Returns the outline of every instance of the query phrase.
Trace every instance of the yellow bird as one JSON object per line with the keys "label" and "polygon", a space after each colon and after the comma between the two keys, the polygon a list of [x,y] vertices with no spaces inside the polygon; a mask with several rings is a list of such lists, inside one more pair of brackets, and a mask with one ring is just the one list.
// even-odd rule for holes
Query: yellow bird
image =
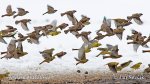
{"label": "yellow bird", "polygon": [[142,63],[143,62],[140,62],[132,66],[130,67],[135,70],[139,69]]}

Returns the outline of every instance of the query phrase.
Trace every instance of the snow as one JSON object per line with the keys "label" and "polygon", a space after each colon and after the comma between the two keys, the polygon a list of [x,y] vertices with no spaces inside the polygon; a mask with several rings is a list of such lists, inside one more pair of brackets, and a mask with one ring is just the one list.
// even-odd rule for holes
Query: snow
{"label": "snow", "polygon": [[[11,59],[9,60],[5,59],[1,59],[0,62],[0,69],[5,71],[6,70],[14,72],[27,71],[57,71],[63,72],[66,70],[70,71],[73,70],[79,69],[94,70],[98,70],[102,71],[104,70],[108,70],[108,68],[105,64],[112,61],[116,61],[121,63],[125,62],[129,60],[133,60],[133,62],[130,66],[138,62],[142,62],[141,70],[142,70],[147,67],[147,64],[149,64],[149,60],[150,56],[149,53],[144,53],[144,55],[141,51],[145,48],[139,47],[138,52],[134,52],[132,46],[133,45],[127,45],[126,36],[131,33],[131,29],[134,29],[141,32],[144,35],[148,36],[150,31],[149,26],[150,26],[150,22],[149,15],[150,15],[149,8],[149,1],[147,0],[136,0],[138,1],[130,0],[76,0],[14,0],[1,0],[0,6],[1,10],[0,11],[1,15],[5,14],[5,10],[7,6],[7,5],[11,4],[13,10],[17,11],[17,8],[20,7],[25,9],[29,11],[30,13],[22,17],[18,17],[14,19],[12,17],[8,17],[0,18],[0,27],[1,29],[5,29],[5,25],[11,25],[15,27],[17,27],[18,31],[25,35],[25,34],[30,32],[33,31],[33,26],[37,26],[49,24],[52,20],[57,19],[59,25],[63,22],[69,23],[71,26],[71,22],[69,21],[68,20],[66,16],[60,17],[60,13],[70,10],[76,10],[78,11],[74,14],[76,15],[77,19],[80,19],[82,14],[87,16],[91,18],[90,22],[92,23],[83,29],[83,31],[93,31],[89,38],[93,38],[95,35],[95,31],[99,29],[103,18],[105,16],[108,18],[126,18],[126,16],[130,15],[133,13],[143,13],[142,19],[144,23],[143,25],[137,25],[137,24],[133,22],[133,24],[124,28],[126,29],[123,36],[123,40],[120,41],[116,36],[110,37],[108,37],[100,41],[103,45],[101,45],[105,47],[105,44],[119,45],[119,53],[123,55],[123,57],[119,59],[107,59],[103,60],[102,57],[103,56],[95,57],[99,52],[95,49],[92,49],[92,51],[86,55],[89,60],[86,64],[81,64],[77,66],[75,65],[76,63],[74,57],[77,57],[78,52],[76,51],[72,51],[72,48],[79,48],[82,44],[83,43],[80,37],[78,40],[76,37],[69,33],[66,35],[63,33],[55,37],[49,36],[48,38],[44,37],[40,38],[40,43],[39,45],[26,43],[26,41],[23,43],[24,51],[28,52],[29,54],[25,56],[18,60],[19,59]],[[67,53],[68,54],[61,58],[62,59],[57,58],[50,63],[45,63],[41,65],[38,64],[43,61],[43,57],[38,52],[49,48],[55,48],[54,54],[55,53],[61,51],[66,51]],[[29,24],[29,27],[30,31],[28,32],[23,30],[20,25],[15,25],[15,21],[17,20],[24,19],[24,18],[28,18],[32,19],[31,24]],[[55,14],[42,16],[43,13],[46,12],[47,8],[47,4],[51,5],[52,6],[56,9],[58,10]],[[0,43],[0,51],[5,51],[7,47],[8,44],[7,45],[2,43]],[[11,39],[6,39],[7,42],[11,41],[9,40]],[[132,69],[127,68],[130,70]]]}

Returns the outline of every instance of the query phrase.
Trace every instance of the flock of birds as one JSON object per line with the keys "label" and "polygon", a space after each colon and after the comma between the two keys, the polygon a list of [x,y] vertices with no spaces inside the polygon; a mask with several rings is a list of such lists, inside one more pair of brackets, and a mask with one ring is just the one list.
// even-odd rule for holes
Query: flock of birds
{"label": "flock of birds", "polygon": [[[114,19],[107,19],[105,16],[99,30],[96,32],[96,36],[92,39],[88,39],[90,38],[88,37],[91,33],[91,31],[80,31],[86,26],[90,24],[90,18],[84,15],[81,15],[82,18],[78,21],[74,14],[75,12],[76,14],[76,10],[71,10],[60,14],[62,17],[66,15],[69,20],[72,24],[70,27],[67,23],[63,23],[57,26],[57,21],[55,20],[50,24],[49,24],[42,26],[33,27],[34,29],[35,30],[30,33],[25,34],[27,35],[20,34],[22,33],[17,32],[17,28],[12,27],[14,26],[6,25],[7,29],[1,30],[0,33],[0,42],[3,43],[7,44],[7,42],[3,39],[6,38],[12,38],[8,45],[7,50],[3,52],[1,52],[2,56],[4,53],[4,56],[0,59],[4,58],[9,59],[13,58],[18,59],[23,56],[27,55],[28,53],[23,51],[23,47],[22,42],[26,41],[25,40],[29,43],[38,44],[40,43],[39,40],[41,37],[50,35],[51,36],[56,36],[60,34],[64,30],[64,34],[71,33],[77,38],[82,38],[83,42],[82,46],[78,49],[72,49],[74,52],[74,50],[78,50],[78,58],[75,58],[76,62],[77,61],[76,65],[81,64],[88,62],[88,59],[86,58],[86,54],[90,52],[92,48],[97,48],[100,52],[96,57],[100,56],[101,54],[103,57],[103,59],[111,58],[112,59],[117,59],[122,57],[123,56],[118,53],[118,50],[119,52],[118,45],[114,45],[106,44],[106,47],[103,48],[99,46],[103,45],[102,44],[98,42],[106,37],[110,37],[116,35],[121,41],[122,39],[123,33],[125,30],[124,26],[128,26],[132,24],[131,20],[133,20],[139,25],[143,25],[143,21],[139,18],[144,14],[140,13],[136,13],[129,16],[125,19],[118,18]],[[148,47],[147,43],[150,42],[150,37],[144,36],[139,32],[135,30],[132,30],[132,34],[131,36],[127,36],[127,40],[131,40],[131,42],[126,43],[129,44],[133,44],[134,50],[136,52],[139,46],[145,47]],[[56,57],[60,58],[67,54],[67,52],[61,51],[57,53],[53,54],[54,48],[50,48],[39,52],[43,57],[44,59],[40,64],[46,62],[48,63],[54,60],[55,58]],[[18,12],[12,10],[11,5],[8,5],[6,10],[6,14],[5,14],[0,17],[9,17],[13,16],[13,18],[16,18],[28,14],[29,12],[22,8],[18,8]],[[126,67],[129,66],[132,61],[130,60],[126,62],[119,65],[119,63],[117,62],[113,62],[107,63],[108,66],[111,71],[116,73]],[[29,31],[28,25],[31,21],[31,19],[24,19],[15,21],[15,25],[21,24],[22,29],[26,31]],[[47,12],[43,13],[43,15],[48,14],[53,14],[57,12],[57,10],[52,7],[53,6],[47,5]],[[143,63],[139,62],[130,67],[133,69],[139,69],[141,64]],[[144,70],[144,72],[150,73],[150,65],[148,65],[149,67]],[[113,20],[116,28],[111,28],[111,23]],[[150,50],[143,50],[143,53],[148,52],[150,52]],[[17,34],[19,35],[16,39],[15,35]],[[103,34],[104,31],[107,34]]]}

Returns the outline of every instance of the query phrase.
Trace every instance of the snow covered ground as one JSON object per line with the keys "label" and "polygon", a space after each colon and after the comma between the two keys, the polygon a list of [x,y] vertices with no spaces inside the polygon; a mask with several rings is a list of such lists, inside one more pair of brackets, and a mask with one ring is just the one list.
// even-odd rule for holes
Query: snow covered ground
{"label": "snow covered ground", "polygon": [[[30,13],[22,17],[18,17],[15,19],[11,18],[13,17],[8,17],[0,18],[0,28],[3,29],[5,28],[5,25],[11,25],[18,28],[18,31],[24,34],[31,32],[33,30],[33,26],[37,26],[49,24],[52,20],[56,19],[58,20],[58,24],[60,24],[64,22],[71,24],[68,20],[66,16],[62,17],[61,18],[60,13],[70,10],[76,10],[78,11],[74,14],[76,15],[77,19],[80,19],[82,14],[87,16],[91,18],[90,22],[92,23],[83,29],[83,31],[93,31],[89,38],[93,38],[95,36],[95,32],[99,29],[103,18],[105,16],[108,18],[126,18],[126,16],[130,15],[133,13],[143,13],[142,19],[144,23],[143,25],[137,25],[137,24],[133,22],[133,24],[124,28],[126,29],[123,36],[123,40],[119,40],[116,36],[110,37],[108,37],[100,41],[103,45],[101,45],[105,47],[105,44],[119,45],[119,53],[123,55],[123,57],[119,59],[107,59],[103,60],[101,56],[97,57],[94,57],[99,53],[96,49],[92,49],[92,51],[86,55],[89,60],[86,64],[81,64],[77,66],[76,67],[76,62],[73,57],[77,57],[78,52],[76,51],[72,51],[72,48],[79,48],[82,44],[83,43],[81,39],[82,38],[77,39],[71,34],[70,33],[66,35],[62,32],[59,36],[53,37],[49,36],[48,38],[44,37],[40,38],[40,44],[38,45],[34,44],[30,44],[25,41],[23,44],[24,48],[24,51],[28,52],[29,54],[25,56],[18,60],[19,59],[9,59],[11,60],[1,59],[0,62],[0,67],[1,71],[6,71],[6,70],[15,72],[26,71],[39,71],[44,72],[42,71],[59,72],[70,71],[79,69],[94,70],[100,70],[98,71],[108,70],[108,67],[104,65],[109,62],[116,61],[122,63],[127,61],[131,59],[134,62],[130,65],[132,65],[138,62],[142,62],[141,70],[142,70],[148,66],[146,65],[150,63],[150,53],[147,53],[143,54],[142,51],[144,48],[140,47],[137,53],[133,51],[132,45],[127,45],[126,36],[131,33],[131,29],[134,29],[139,31],[144,35],[148,36],[150,32],[149,25],[150,27],[150,22],[149,1],[147,0],[135,0],[137,1],[131,0],[1,0],[0,7],[0,15],[5,14],[5,10],[7,6],[7,5],[11,4],[12,5],[12,9],[17,11],[17,7],[21,7],[29,11]],[[54,54],[55,53],[63,50],[67,52],[67,55],[66,55],[60,59],[57,58],[50,63],[45,63],[41,65],[38,64],[43,60],[43,57],[38,52],[49,48],[55,48]],[[31,24],[29,24],[29,28],[30,30],[29,32],[23,31],[20,25],[15,25],[15,20],[26,19],[24,18],[28,18],[32,19]],[[52,6],[56,9],[58,10],[55,14],[42,16],[42,15],[47,9],[47,4]],[[0,51],[5,51],[8,45],[0,43]],[[8,43],[11,39],[5,39]],[[126,70],[132,70],[128,68],[127,68]]]}

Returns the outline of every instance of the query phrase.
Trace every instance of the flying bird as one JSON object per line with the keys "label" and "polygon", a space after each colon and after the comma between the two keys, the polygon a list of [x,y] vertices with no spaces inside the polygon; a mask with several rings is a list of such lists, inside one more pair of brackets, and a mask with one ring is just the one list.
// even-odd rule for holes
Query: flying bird
{"label": "flying bird", "polygon": [[30,23],[31,21],[31,19],[21,19],[23,20],[19,20],[15,21],[15,24],[19,24],[20,23],[22,28],[26,31],[29,31],[29,29],[27,25],[27,23]]}
{"label": "flying bird", "polygon": [[52,14],[56,12],[58,11],[56,10],[52,7],[53,6],[47,5],[47,6],[47,13],[46,11],[43,15],[48,14]]}
{"label": "flying bird", "polygon": [[16,8],[18,9],[18,13],[16,15],[15,14],[13,18],[15,18],[19,16],[23,16],[27,14],[28,13],[30,12],[25,10],[26,9],[20,8]]}
{"label": "flying bird", "polygon": [[13,16],[16,12],[17,11],[13,11],[11,5],[8,5],[6,9],[6,14],[2,15],[1,17],[9,16]]}

